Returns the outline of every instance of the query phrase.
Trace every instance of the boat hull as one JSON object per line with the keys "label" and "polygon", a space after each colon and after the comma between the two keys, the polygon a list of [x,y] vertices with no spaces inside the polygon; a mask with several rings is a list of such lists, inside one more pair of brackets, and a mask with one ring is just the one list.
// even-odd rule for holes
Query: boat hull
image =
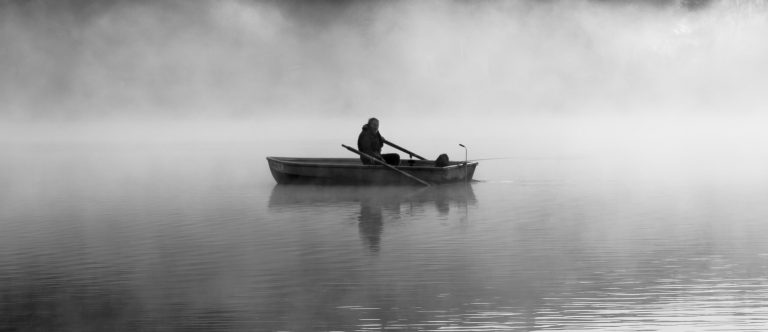
{"label": "boat hull", "polygon": [[[421,185],[417,182],[389,168],[379,165],[363,165],[359,159],[347,158],[301,158],[267,157],[270,170],[278,184],[299,184],[304,183],[338,185]],[[432,184],[439,184],[471,181],[478,163],[451,162],[447,167],[435,167],[431,161],[403,161],[396,168],[407,173]]]}

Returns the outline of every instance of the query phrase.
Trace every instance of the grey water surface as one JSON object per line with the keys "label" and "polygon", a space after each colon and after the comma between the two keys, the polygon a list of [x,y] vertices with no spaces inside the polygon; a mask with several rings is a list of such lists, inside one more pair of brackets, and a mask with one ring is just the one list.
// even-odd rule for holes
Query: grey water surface
{"label": "grey water surface", "polygon": [[763,330],[768,322],[768,222],[768,187],[748,179],[736,183],[716,177],[673,174],[649,176],[638,169],[617,167],[601,159],[575,158],[486,161],[477,170],[478,182],[437,187],[325,187],[276,185],[269,175],[263,153],[221,144],[166,147],[128,146],[38,145],[4,149],[0,175],[0,330],[21,331],[188,330],[303,331],[420,330],[424,331],[547,330],[599,330],[622,331],[657,330]]}

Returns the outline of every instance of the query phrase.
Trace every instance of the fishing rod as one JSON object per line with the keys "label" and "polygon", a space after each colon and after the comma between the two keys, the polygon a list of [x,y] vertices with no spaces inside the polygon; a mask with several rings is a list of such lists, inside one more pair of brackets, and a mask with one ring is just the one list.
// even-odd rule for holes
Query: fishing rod
{"label": "fishing rod", "polygon": [[499,157],[485,158],[466,160],[468,162],[472,162],[490,160],[514,160],[512,159],[521,160],[555,160],[576,159],[580,159],[585,157],[579,156],[573,157]]}

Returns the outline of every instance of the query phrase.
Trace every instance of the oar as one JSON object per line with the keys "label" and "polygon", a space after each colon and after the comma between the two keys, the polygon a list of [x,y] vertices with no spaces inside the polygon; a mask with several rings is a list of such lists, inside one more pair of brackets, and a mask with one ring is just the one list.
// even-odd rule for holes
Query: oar
{"label": "oar", "polygon": [[421,160],[427,160],[427,159],[402,147],[385,139],[384,138],[383,142],[388,145],[399,150],[412,156],[414,156]]}
{"label": "oar", "polygon": [[343,147],[361,156],[366,157],[381,165],[385,166],[385,167],[422,184],[426,186],[430,186],[429,183],[414,176],[404,171],[398,169],[386,163],[367,154],[359,151],[351,147],[342,144]]}

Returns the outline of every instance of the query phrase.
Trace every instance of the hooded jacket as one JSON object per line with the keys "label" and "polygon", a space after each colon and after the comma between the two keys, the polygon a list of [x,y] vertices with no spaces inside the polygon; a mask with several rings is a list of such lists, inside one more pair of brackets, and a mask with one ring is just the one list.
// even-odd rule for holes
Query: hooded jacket
{"label": "hooded jacket", "polygon": [[362,128],[362,130],[358,138],[358,150],[369,155],[376,157],[381,158],[381,150],[384,143],[384,139],[379,132],[374,133],[369,127],[366,123]]}

